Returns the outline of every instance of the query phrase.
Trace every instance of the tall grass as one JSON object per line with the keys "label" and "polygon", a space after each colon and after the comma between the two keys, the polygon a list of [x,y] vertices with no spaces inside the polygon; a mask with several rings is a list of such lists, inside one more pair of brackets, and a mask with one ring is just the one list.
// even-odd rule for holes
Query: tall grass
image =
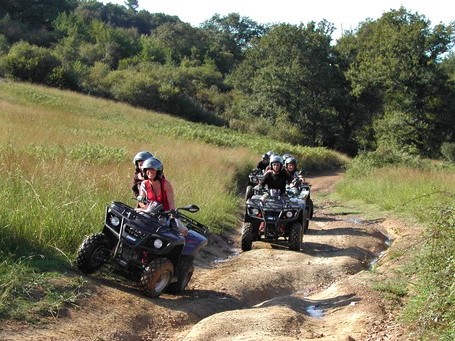
{"label": "tall grass", "polygon": [[[166,115],[133,108],[127,105],[33,85],[1,81],[0,86],[0,130],[5,133],[0,135],[0,193],[2,205],[0,212],[0,316],[20,316],[20,312],[13,312],[12,306],[22,306],[28,293],[18,290],[34,280],[42,284],[41,272],[50,272],[49,263],[68,267],[85,235],[102,229],[105,206],[114,199],[133,205],[131,186],[133,167],[132,159],[138,151],[149,150],[163,161],[166,178],[173,184],[177,205],[198,204],[202,210],[191,216],[210,227],[214,234],[237,225],[239,213],[239,191],[242,186],[242,179],[247,179],[247,171],[254,167],[263,152],[270,149],[279,152],[290,151],[301,157],[309,167],[323,169],[338,167],[347,162],[347,158],[337,153],[320,148],[315,149],[278,143],[264,137],[233,133],[227,129],[191,123]],[[52,310],[52,301],[58,305],[62,303],[52,298],[53,292],[43,291],[36,295],[43,297],[32,305],[37,306],[49,299],[48,308]]]}
{"label": "tall grass", "polygon": [[400,160],[389,155],[381,160],[377,155],[364,155],[353,161],[349,168],[345,178],[336,188],[338,195],[347,200],[359,199],[366,203],[373,204],[395,216],[398,215],[426,227],[419,243],[413,251],[412,268],[414,272],[406,275],[406,271],[401,272],[402,276],[414,276],[411,278],[399,278],[393,282],[408,283],[405,293],[409,293],[406,306],[403,312],[403,318],[408,321],[416,339],[429,340],[453,340],[455,336],[455,284],[455,170],[453,164],[440,164],[411,157],[405,157]]}

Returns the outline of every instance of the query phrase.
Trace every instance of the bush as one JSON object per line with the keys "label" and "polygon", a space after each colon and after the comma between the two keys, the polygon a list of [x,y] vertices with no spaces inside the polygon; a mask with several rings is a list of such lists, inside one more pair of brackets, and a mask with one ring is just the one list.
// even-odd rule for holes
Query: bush
{"label": "bush", "polygon": [[26,42],[19,42],[12,46],[8,54],[3,57],[0,64],[2,64],[0,68],[4,71],[6,76],[36,83],[44,83],[48,84],[54,68],[58,67],[60,64],[59,60],[51,54],[50,50],[32,45]]}
{"label": "bush", "polygon": [[415,323],[418,338],[424,340],[453,340],[455,329],[455,312],[453,308],[455,303],[455,287],[453,281],[455,274],[455,258],[453,254],[453,250],[455,243],[455,212],[453,207],[444,207],[438,214],[434,214],[435,220],[427,232],[427,239],[422,252],[416,260],[418,271],[418,280],[416,286],[416,294],[412,296],[405,310],[405,318]]}
{"label": "bush", "polygon": [[455,143],[451,143],[445,142],[447,143],[443,143],[441,147],[441,153],[448,161],[455,162]]}
{"label": "bush", "polygon": [[354,177],[363,176],[378,168],[384,167],[389,165],[406,166],[413,168],[420,168],[425,167],[425,164],[419,156],[411,155],[401,151],[384,149],[379,149],[373,152],[367,152],[359,154],[348,167],[348,175]]}

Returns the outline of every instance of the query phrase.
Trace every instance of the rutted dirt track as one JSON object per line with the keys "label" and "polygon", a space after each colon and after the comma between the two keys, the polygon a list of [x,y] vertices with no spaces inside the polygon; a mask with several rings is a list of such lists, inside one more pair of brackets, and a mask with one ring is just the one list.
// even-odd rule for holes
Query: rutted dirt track
{"label": "rutted dirt track", "polygon": [[[210,237],[210,245],[199,260],[188,289],[182,296],[164,295],[156,299],[145,298],[133,287],[119,281],[98,277],[88,278],[90,291],[77,308],[72,308],[63,312],[61,317],[44,326],[35,327],[24,324],[4,322],[0,324],[0,340],[8,341],[27,340],[97,341],[106,340],[138,341],[153,340],[183,340],[187,341],[234,340],[406,340],[378,293],[370,289],[372,280],[385,278],[397,260],[390,260],[384,251],[392,238],[394,247],[405,249],[402,224],[381,219],[373,221],[364,219],[355,213],[355,208],[338,208],[339,214],[329,213],[335,204],[318,198],[318,194],[330,190],[340,176],[336,174],[309,178],[316,207],[314,219],[310,223],[310,229],[304,237],[303,249],[298,253],[276,245],[255,242],[251,251],[244,253],[239,252],[239,228],[227,237]],[[375,274],[365,271],[381,253],[378,268]]]}

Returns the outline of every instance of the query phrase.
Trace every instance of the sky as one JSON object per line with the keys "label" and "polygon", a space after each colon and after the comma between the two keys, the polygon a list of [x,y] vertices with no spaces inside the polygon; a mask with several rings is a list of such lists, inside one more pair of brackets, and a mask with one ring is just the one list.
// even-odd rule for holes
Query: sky
{"label": "sky", "polygon": [[[336,39],[341,35],[343,30],[355,29],[359,23],[368,18],[377,20],[384,12],[404,6],[409,11],[423,15],[430,20],[432,26],[441,23],[448,24],[455,19],[455,3],[450,0],[323,0],[267,0],[263,1],[241,0],[138,0],[139,10],[143,9],[151,13],[163,13],[177,16],[183,21],[189,23],[193,26],[197,26],[217,13],[222,16],[232,13],[237,13],[241,16],[250,18],[260,24],[273,23],[281,23],[298,24],[313,21],[318,22],[324,19],[334,24],[336,28],[332,38]],[[124,4],[126,0],[106,0],[100,2],[107,3]]]}

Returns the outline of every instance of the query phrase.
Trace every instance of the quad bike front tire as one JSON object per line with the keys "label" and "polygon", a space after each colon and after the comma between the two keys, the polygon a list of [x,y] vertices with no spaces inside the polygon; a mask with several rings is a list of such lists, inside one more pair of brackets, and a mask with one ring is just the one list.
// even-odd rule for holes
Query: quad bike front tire
{"label": "quad bike front tire", "polygon": [[293,222],[290,226],[289,243],[289,249],[295,251],[300,251],[301,247],[302,240],[303,234],[303,228],[301,224],[297,222]]}
{"label": "quad bike front tire", "polygon": [[81,272],[85,274],[90,274],[95,272],[99,270],[110,259],[112,246],[107,236],[103,233],[98,233],[89,236],[82,242],[77,253],[76,265]]}
{"label": "quad bike front tire", "polygon": [[176,272],[177,276],[177,282],[173,282],[168,286],[167,291],[171,293],[176,294],[180,293],[185,290],[192,277],[194,270],[194,266],[193,264],[194,260],[194,256],[181,256],[178,267]]}
{"label": "quad bike front tire", "polygon": [[254,236],[253,235],[253,228],[251,223],[244,223],[242,228],[241,243],[241,247],[242,251],[250,251],[252,248],[252,244]]}
{"label": "quad bike front tire", "polygon": [[142,290],[147,296],[152,297],[159,297],[167,287],[171,281],[173,276],[174,268],[172,262],[166,258],[157,258],[150,262],[148,266],[144,270],[141,276],[140,281],[140,286]]}

